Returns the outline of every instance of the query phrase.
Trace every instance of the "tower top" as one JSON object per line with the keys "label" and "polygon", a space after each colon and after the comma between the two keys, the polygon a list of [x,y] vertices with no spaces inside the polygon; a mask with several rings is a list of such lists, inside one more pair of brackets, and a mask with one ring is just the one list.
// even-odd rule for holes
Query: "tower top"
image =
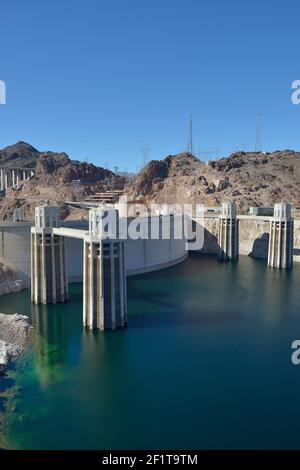
{"label": "tower top", "polygon": [[89,234],[92,236],[102,238],[110,238],[114,239],[118,238],[119,230],[119,213],[116,209],[109,207],[104,206],[100,206],[96,208],[89,211]]}
{"label": "tower top", "polygon": [[222,204],[222,210],[221,217],[234,218],[236,217],[236,206],[235,202],[227,202]]}
{"label": "tower top", "polygon": [[55,227],[56,228],[60,226],[60,208],[56,206],[51,206],[47,204],[43,205],[42,205],[35,208],[35,227],[38,228],[51,228]]}
{"label": "tower top", "polygon": [[274,205],[274,218],[277,219],[291,219],[292,217],[292,209],[291,204],[287,203],[279,203]]}

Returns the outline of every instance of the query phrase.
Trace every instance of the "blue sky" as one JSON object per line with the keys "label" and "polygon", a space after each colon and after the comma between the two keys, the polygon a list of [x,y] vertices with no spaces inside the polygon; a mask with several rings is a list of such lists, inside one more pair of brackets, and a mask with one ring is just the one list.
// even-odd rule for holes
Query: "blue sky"
{"label": "blue sky", "polygon": [[7,104],[0,106],[0,148],[24,139],[41,150],[65,151],[74,159],[87,159],[98,164],[109,162],[111,168],[116,165],[121,169],[135,170],[142,161],[140,148],[144,145],[150,148],[150,158],[156,159],[185,150],[187,143],[189,113],[193,114],[195,150],[219,146],[222,157],[243,144],[250,149],[254,147],[256,127],[256,113],[262,113],[262,142],[264,150],[292,148],[300,150],[300,107],[291,103],[291,82],[300,78],[299,57],[300,33],[300,5],[298,0],[273,1],[203,0],[55,0],[44,2],[39,0],[11,0],[0,4],[0,80],[5,80],[7,87]]}

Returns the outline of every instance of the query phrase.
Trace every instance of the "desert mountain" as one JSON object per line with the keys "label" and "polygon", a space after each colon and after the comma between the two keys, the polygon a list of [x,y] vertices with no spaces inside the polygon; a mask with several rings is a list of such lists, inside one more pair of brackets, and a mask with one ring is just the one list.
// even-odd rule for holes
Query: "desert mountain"
{"label": "desert mountain", "polygon": [[286,201],[298,206],[300,205],[300,153],[293,151],[287,150],[270,153],[252,152],[239,152],[219,160],[203,163],[189,153],[181,153],[174,156],[169,156],[160,161],[152,161],[146,165],[140,173],[127,184],[126,189],[132,199],[142,194],[148,202],[165,203],[204,203],[211,206],[218,205],[223,201],[232,200],[236,202],[241,211],[246,212],[250,206],[271,206],[276,202]]}
{"label": "desert mountain", "polygon": [[39,154],[38,150],[25,142],[21,141],[16,144],[12,145],[0,150],[0,165],[2,166],[4,165],[8,167],[16,167],[20,166],[29,168],[34,166],[35,168]]}
{"label": "desert mountain", "polygon": [[[0,201],[0,219],[4,220],[11,217],[15,208],[22,207],[26,215],[32,217],[33,215],[34,206],[46,200],[63,205],[66,200],[72,201],[81,200],[86,196],[94,192],[101,191],[108,189],[122,189],[127,179],[115,174],[109,170],[94,165],[90,163],[71,160],[66,153],[44,152],[39,151],[29,144],[21,141],[16,144],[0,150],[0,166],[10,168],[35,168],[36,173],[36,177],[26,181],[21,181],[19,191],[12,188],[7,189],[5,196]],[[69,215],[70,208],[65,207],[65,215]]]}

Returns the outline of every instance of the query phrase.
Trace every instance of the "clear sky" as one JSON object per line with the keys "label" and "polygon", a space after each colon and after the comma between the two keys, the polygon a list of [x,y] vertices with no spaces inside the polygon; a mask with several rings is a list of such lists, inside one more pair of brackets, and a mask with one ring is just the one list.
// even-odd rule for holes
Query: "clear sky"
{"label": "clear sky", "polygon": [[264,150],[292,148],[300,150],[300,106],[291,104],[291,83],[300,78],[300,0],[273,1],[269,0],[84,0],[10,0],[0,3],[0,79],[7,83],[7,105],[0,105],[0,148],[24,139],[40,150],[66,151],[73,159],[87,159],[100,165],[106,162],[121,169],[135,170],[142,161],[140,149],[144,145],[150,148],[150,158],[156,159],[185,150],[187,143],[189,114],[193,113],[195,151],[203,148],[220,146],[222,157],[243,144],[247,150],[255,145],[256,115],[259,111],[262,116],[262,145]]}

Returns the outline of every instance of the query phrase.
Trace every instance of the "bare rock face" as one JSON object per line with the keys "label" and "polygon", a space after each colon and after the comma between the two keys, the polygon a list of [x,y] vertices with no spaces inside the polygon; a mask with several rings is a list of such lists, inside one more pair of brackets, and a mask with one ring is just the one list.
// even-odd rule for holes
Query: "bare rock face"
{"label": "bare rock face", "polygon": [[138,178],[135,178],[132,184],[132,190],[137,198],[140,194],[152,194],[155,190],[155,184],[157,187],[159,182],[160,184],[168,175],[168,166],[166,161],[152,161],[146,165],[146,166],[139,174]]}
{"label": "bare rock face", "polygon": [[231,200],[236,202],[240,212],[247,212],[250,206],[272,206],[275,202],[286,201],[300,207],[300,152],[285,150],[271,153],[251,152],[238,152],[220,160],[204,163],[187,153],[183,153],[173,156],[168,156],[163,160],[150,162],[137,176],[130,180],[126,186],[129,198],[133,199],[142,193],[146,202],[178,204],[194,204],[219,205],[221,201]]}
{"label": "bare rock face", "polygon": [[18,274],[13,270],[9,267],[1,263],[0,264],[0,296],[9,293],[13,292],[17,292],[30,286],[30,280],[22,274]]}
{"label": "bare rock face", "polygon": [[28,317],[26,316],[15,314],[14,315],[0,314],[0,373],[3,373],[6,369],[10,361],[18,356],[23,352],[27,342],[29,341],[31,328]]}
{"label": "bare rock face", "polygon": [[32,219],[34,215],[34,207],[39,204],[43,203],[47,200],[52,204],[56,204],[60,205],[67,200],[72,201],[77,201],[83,199],[94,192],[115,189],[123,189],[128,177],[116,174],[111,171],[86,162],[80,162],[76,160],[71,160],[67,154],[63,152],[59,153],[49,151],[45,152],[41,152],[25,142],[18,142],[18,143],[0,150],[0,165],[9,168],[17,167],[34,168],[36,173],[35,177],[27,181],[21,181],[20,186],[18,190],[11,188],[7,189],[4,196],[0,199],[0,220],[6,220],[11,219],[15,209],[22,208],[24,214],[28,219]]}
{"label": "bare rock face", "polygon": [[66,153],[62,153],[46,152],[40,154],[38,159],[37,162],[37,172],[40,173],[50,174],[62,166],[63,166],[68,164],[70,160]]}
{"label": "bare rock face", "polygon": [[67,164],[56,169],[55,174],[56,181],[59,183],[69,183],[73,180],[80,180],[83,182],[96,183],[108,179],[113,178],[114,174],[110,171],[85,162],[82,163],[69,161]]}
{"label": "bare rock face", "polygon": [[4,372],[7,366],[9,360],[7,347],[4,341],[0,340],[0,374]]}
{"label": "bare rock face", "polygon": [[130,197],[134,199],[142,194],[154,201],[159,202],[161,192],[162,193],[169,193],[170,198],[173,198],[172,194],[175,188],[169,186],[173,186],[170,182],[175,182],[179,178],[181,179],[181,183],[183,183],[184,179],[189,179],[192,174],[194,174],[198,161],[194,156],[186,152],[173,156],[167,156],[164,160],[156,161],[152,161],[147,164],[136,177],[131,179],[129,184],[125,187]]}
{"label": "bare rock face", "polygon": [[36,166],[39,153],[37,149],[23,141],[21,141],[16,144],[12,145],[0,150],[0,166],[4,165],[10,167],[23,167],[32,168]]}
{"label": "bare rock face", "polygon": [[219,179],[214,183],[217,189],[217,191],[222,191],[229,187],[230,185],[230,183],[228,179],[224,178],[225,179]]}

